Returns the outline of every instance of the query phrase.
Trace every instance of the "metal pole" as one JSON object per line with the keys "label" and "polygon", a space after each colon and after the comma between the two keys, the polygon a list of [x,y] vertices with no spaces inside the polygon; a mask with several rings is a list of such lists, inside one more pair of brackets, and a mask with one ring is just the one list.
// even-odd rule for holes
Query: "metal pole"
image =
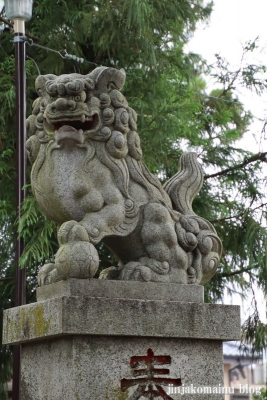
{"label": "metal pole", "polygon": [[[26,132],[26,87],[25,52],[25,42],[23,38],[25,35],[25,23],[23,19],[14,20],[14,30],[15,60],[16,68],[15,72],[16,76],[16,196],[17,220],[19,220],[21,215],[21,205],[26,195],[25,189],[21,189],[26,185],[26,154],[25,150]],[[24,243],[17,233],[15,260],[15,307],[25,304],[26,300],[26,277],[25,268],[21,269],[19,265],[19,260],[24,248]],[[13,347],[13,377],[12,400],[20,400],[20,364],[21,346],[17,345]]]}

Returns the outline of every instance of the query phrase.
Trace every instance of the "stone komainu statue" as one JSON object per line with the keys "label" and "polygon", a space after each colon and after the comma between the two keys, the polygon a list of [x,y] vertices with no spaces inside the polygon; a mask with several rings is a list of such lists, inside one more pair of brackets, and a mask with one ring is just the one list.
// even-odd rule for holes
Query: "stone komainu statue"
{"label": "stone komainu statue", "polygon": [[211,224],[193,212],[192,201],[202,187],[203,173],[194,153],[186,153],[181,158],[179,171],[162,187],[158,179],[150,173],[142,161],[142,152],[136,123],[137,115],[120,91],[125,83],[125,71],[100,66],[88,75],[73,74],[57,76],[53,75],[39,76],[36,81],[36,89],[39,97],[34,101],[32,114],[27,121],[27,128],[30,136],[26,144],[30,160],[33,165],[31,177],[33,193],[46,216],[58,224],[58,239],[60,247],[55,257],[55,263],[43,266],[39,273],[39,284],[43,285],[71,277],[80,278],[89,278],[94,276],[99,264],[98,254],[94,246],[102,240],[115,255],[119,266],[105,270],[101,277],[107,279],[203,284],[213,276],[218,265],[222,247],[221,242]]}

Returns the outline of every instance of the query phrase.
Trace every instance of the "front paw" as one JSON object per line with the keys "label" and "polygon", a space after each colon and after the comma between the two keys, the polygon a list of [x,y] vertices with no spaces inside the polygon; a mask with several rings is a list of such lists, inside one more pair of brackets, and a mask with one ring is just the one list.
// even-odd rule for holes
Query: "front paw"
{"label": "front paw", "polygon": [[37,278],[37,279],[39,286],[43,286],[55,282],[59,280],[58,274],[54,263],[50,263],[43,266],[38,273]]}
{"label": "front paw", "polygon": [[[145,258],[141,258],[139,262],[129,262],[124,266],[118,279],[121,280],[131,280],[145,282],[162,282],[166,283],[170,282],[170,276],[168,272],[169,270],[169,264],[166,262],[156,264],[154,260],[150,259],[154,262],[148,263],[150,265],[145,265],[140,261],[145,261],[149,260]],[[160,264],[160,269],[159,267]]]}
{"label": "front paw", "polygon": [[152,273],[151,269],[143,265],[142,266],[140,262],[128,262],[123,268],[120,274],[119,279],[120,280],[124,280],[145,281],[150,281],[151,279],[151,273]]}
{"label": "front paw", "polygon": [[58,232],[58,241],[60,245],[61,246],[71,242],[89,242],[89,237],[87,232],[85,228],[78,223],[77,221],[71,220],[62,224]]}

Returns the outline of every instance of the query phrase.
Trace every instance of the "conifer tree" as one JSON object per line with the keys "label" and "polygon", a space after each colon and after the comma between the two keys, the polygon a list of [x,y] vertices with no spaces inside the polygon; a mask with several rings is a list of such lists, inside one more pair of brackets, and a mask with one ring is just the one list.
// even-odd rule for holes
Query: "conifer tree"
{"label": "conifer tree", "polygon": [[[33,18],[27,24],[27,110],[31,114],[31,104],[35,98],[34,81],[38,74],[57,74],[77,72],[88,73],[98,65],[102,65],[125,69],[127,77],[124,92],[131,106],[138,113],[138,132],[141,137],[145,163],[163,182],[176,173],[178,160],[184,150],[196,151],[205,172],[204,187],[194,203],[196,213],[211,221],[216,228],[224,246],[224,251],[218,272],[205,289],[207,301],[221,300],[225,288],[246,291],[255,280],[266,292],[267,262],[266,207],[265,203],[262,168],[266,162],[266,153],[253,154],[238,147],[238,141],[249,128],[252,118],[251,113],[245,110],[236,93],[236,85],[244,85],[260,92],[265,89],[265,82],[258,79],[258,73],[264,71],[264,66],[243,65],[239,70],[231,71],[225,60],[218,56],[217,69],[210,70],[197,54],[185,54],[184,46],[199,21],[204,21],[209,17],[212,5],[200,0],[141,0],[110,1],[104,0],[34,0]],[[11,42],[13,38],[11,22],[6,20],[4,8],[0,14],[3,30],[0,36],[0,197],[0,283],[1,287],[0,308],[7,308],[13,305],[14,277],[14,238],[17,227],[15,219],[15,127],[14,50]],[[40,266],[52,259],[57,247],[55,225],[42,214],[29,188],[19,229],[27,245],[20,263],[28,270],[28,302],[33,301],[37,272]],[[4,346],[0,356],[0,382],[6,382],[9,372],[9,350]],[[204,78],[205,73],[213,74],[219,88],[208,94]],[[114,261],[105,248],[100,245],[101,259],[101,269],[110,266]],[[255,42],[244,45],[244,56],[254,50]],[[77,62],[70,55],[85,59],[83,63]],[[258,345],[262,344],[262,329],[258,336]],[[250,336],[256,331],[253,320]],[[60,54],[44,49],[60,50]]]}

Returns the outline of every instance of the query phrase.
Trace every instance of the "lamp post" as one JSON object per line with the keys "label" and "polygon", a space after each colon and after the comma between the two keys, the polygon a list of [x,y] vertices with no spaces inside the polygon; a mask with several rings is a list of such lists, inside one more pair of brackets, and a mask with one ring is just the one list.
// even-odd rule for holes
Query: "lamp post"
{"label": "lamp post", "polygon": [[[14,22],[14,32],[15,62],[16,66],[15,70],[16,80],[16,196],[17,218],[19,220],[21,213],[21,205],[26,195],[24,187],[26,183],[26,154],[25,150],[26,132],[26,89],[25,50],[25,22],[31,18],[32,12],[32,0],[5,0],[5,11],[7,18]],[[19,260],[23,250],[24,245],[22,240],[17,233],[15,257],[15,306],[19,306],[25,304],[26,300],[26,276],[25,269],[20,269]],[[13,377],[12,400],[20,400],[20,345],[13,347]]]}

